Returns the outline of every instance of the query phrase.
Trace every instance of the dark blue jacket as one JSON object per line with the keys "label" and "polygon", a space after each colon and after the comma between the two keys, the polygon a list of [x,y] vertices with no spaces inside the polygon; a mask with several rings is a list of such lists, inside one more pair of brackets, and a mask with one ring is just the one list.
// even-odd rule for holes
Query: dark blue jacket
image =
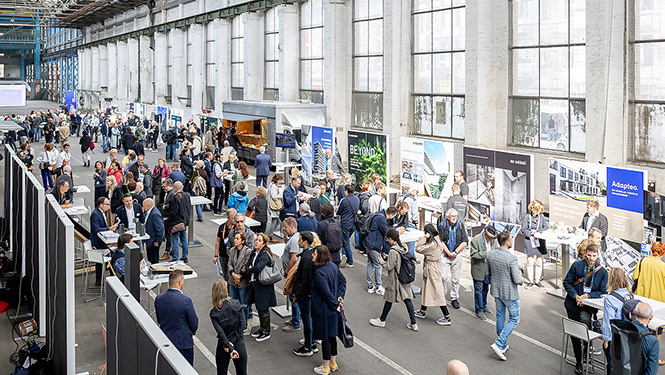
{"label": "dark blue jacket", "polygon": [[164,226],[162,216],[159,210],[154,206],[149,215],[146,219],[146,233],[151,237],[147,242],[148,246],[152,246],[154,242],[161,243],[164,239]]}
{"label": "dark blue jacket", "polygon": [[256,169],[256,176],[268,176],[270,173],[270,167],[272,167],[271,157],[264,153],[256,156],[255,160],[254,165]]}
{"label": "dark blue jacket", "polygon": [[317,268],[312,279],[311,288],[311,302],[313,329],[313,335],[315,340],[325,340],[331,337],[336,337],[338,332],[339,313],[336,311],[339,304],[338,297],[344,298],[346,289],[346,279],[337,266],[333,263],[328,263]]}
{"label": "dark blue jacket", "polygon": [[340,217],[341,225],[344,230],[350,231],[355,228],[354,218],[354,214],[358,211],[360,203],[359,198],[352,194],[345,196],[346,199],[342,199],[337,210],[337,213]]}
{"label": "dark blue jacket", "polygon": [[186,178],[183,172],[179,170],[176,170],[171,172],[170,177],[174,183],[178,181],[179,181],[185,185]]}
{"label": "dark blue jacket", "polygon": [[190,349],[194,346],[192,337],[196,332],[198,328],[198,318],[196,314],[192,300],[177,289],[169,289],[155,298],[155,310],[158,324],[162,330],[174,345],[178,349]]}
{"label": "dark blue jacket", "polygon": [[[245,267],[246,271],[246,275],[249,279],[253,276],[255,281],[251,283],[252,293],[250,299],[250,304],[254,303],[258,311],[263,311],[268,309],[277,305],[274,285],[265,285],[260,283],[258,279],[260,272],[274,261],[268,252],[263,249],[257,253],[256,250],[252,250]],[[249,268],[253,263],[253,268]],[[256,261],[253,260],[256,256]]]}
{"label": "dark blue jacket", "polygon": [[[127,228],[129,227],[129,223],[125,206],[123,205],[118,208],[115,213],[123,225]],[[144,223],[144,218],[142,206],[137,203],[133,203],[134,216],[135,217],[131,219],[137,218],[142,223]]]}
{"label": "dark blue jacket", "polygon": [[[641,341],[643,359],[643,363],[642,375],[655,375],[658,373],[659,343],[655,335],[648,335],[643,337]],[[638,329],[638,331],[648,331],[648,328],[638,321],[634,321],[633,323]]]}
{"label": "dark blue jacket", "polygon": [[308,231],[312,232],[316,232],[317,226],[318,224],[317,219],[306,214],[302,216],[297,219],[297,224],[298,232],[304,232]]}
{"label": "dark blue jacket", "polygon": [[109,131],[109,129],[108,125],[105,121],[101,120],[100,121],[100,131],[103,136],[104,136],[108,135]]}
{"label": "dark blue jacket", "polygon": [[[567,293],[564,304],[565,308],[572,311],[577,311],[578,307],[575,301],[575,295],[584,295],[584,281],[577,284],[578,285],[573,285],[577,280],[585,277],[585,273],[590,271],[587,267],[587,262],[584,260],[573,263],[563,281],[563,285]],[[591,286],[590,298],[598,298],[607,293],[608,274],[606,269],[599,264],[598,260],[594,266],[596,268],[595,273],[593,276],[593,283],[591,284],[592,277],[587,278],[586,282],[587,286]]]}
{"label": "dark blue jacket", "polygon": [[110,230],[105,221],[105,214],[97,208],[92,211],[90,218],[90,224],[91,242],[93,247],[97,249],[105,249],[108,247],[97,234],[97,233]]}
{"label": "dark blue jacket", "polygon": [[284,205],[287,216],[296,217],[297,210],[297,206],[296,202],[300,199],[296,195],[297,193],[290,184],[285,188],[283,195]]}
{"label": "dark blue jacket", "polygon": [[370,226],[369,233],[364,239],[364,245],[370,249],[378,251],[381,251],[384,245],[386,232],[389,228],[387,222],[387,218],[384,209],[376,213],[372,219]]}

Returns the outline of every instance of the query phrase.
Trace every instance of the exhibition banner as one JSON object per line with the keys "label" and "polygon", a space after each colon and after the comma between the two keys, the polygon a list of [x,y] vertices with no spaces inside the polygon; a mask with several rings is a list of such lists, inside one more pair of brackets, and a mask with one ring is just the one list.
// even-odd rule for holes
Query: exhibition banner
{"label": "exhibition banner", "polygon": [[534,194],[533,169],[533,155],[509,152],[482,148],[469,147],[465,146],[463,150],[463,157],[465,180],[469,186],[469,219],[485,222],[491,220],[507,223],[520,224],[522,218],[527,212],[527,208]]}
{"label": "exhibition banner", "polygon": [[26,106],[26,91],[25,86],[21,85],[0,85],[0,107],[21,106]]}
{"label": "exhibition banner", "polygon": [[354,131],[349,130],[348,133],[348,169],[350,174],[354,176],[357,183],[365,181],[369,181],[372,174],[377,172],[381,177],[381,181],[387,184],[389,173],[387,155],[389,154],[387,138],[386,134],[373,133]]}
{"label": "exhibition banner", "polygon": [[644,234],[643,218],[644,214],[644,192],[647,182],[647,172],[643,171],[612,167],[608,167],[602,164],[581,162],[564,159],[550,158],[549,163],[550,209],[550,221],[563,223],[578,228],[586,211],[586,200],[597,199],[600,204],[600,211],[608,218],[609,226],[608,235],[622,239],[637,242],[642,242]]}
{"label": "exhibition banner", "polygon": [[302,160],[302,173],[303,171],[302,182],[309,186],[313,186],[316,180],[325,179],[325,173],[329,164],[326,150],[332,155],[334,151],[334,129],[327,127],[303,125],[302,130],[302,138],[301,142],[302,146],[301,156]]}
{"label": "exhibition banner", "polygon": [[454,144],[450,143],[407,137],[402,137],[400,152],[401,163],[400,180],[401,190],[405,191],[412,188],[417,188],[420,196],[427,196],[445,202],[451,194],[451,187],[454,182]]}

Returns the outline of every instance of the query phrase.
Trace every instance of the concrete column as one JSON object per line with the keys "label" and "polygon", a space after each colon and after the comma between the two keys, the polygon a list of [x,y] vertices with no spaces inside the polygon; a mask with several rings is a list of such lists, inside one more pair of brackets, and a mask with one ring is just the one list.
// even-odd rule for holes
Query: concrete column
{"label": "concrete column", "polygon": [[191,102],[192,114],[195,118],[195,120],[198,124],[198,118],[196,115],[200,113],[203,108],[203,97],[206,85],[204,72],[206,61],[206,46],[204,25],[200,24],[195,24],[189,27],[189,32],[191,35],[192,49],[197,54],[188,56],[187,57],[192,65],[192,77],[188,77],[189,83],[192,87],[192,98]]}
{"label": "concrete column", "polygon": [[167,67],[168,63],[167,59],[168,55],[167,46],[167,36],[165,32],[155,32],[155,39],[154,62],[154,68],[149,70],[154,70],[155,104],[161,106],[166,106],[165,96],[167,96],[167,74],[168,76]]}
{"label": "concrete column", "polygon": [[172,67],[173,76],[171,77],[172,91],[172,104],[175,108],[184,109],[186,105],[186,101],[178,98],[187,98],[187,65],[186,54],[187,48],[186,29],[177,28],[171,30],[172,36],[171,40],[173,44],[171,49],[172,57]]}
{"label": "concrete column", "polygon": [[279,71],[278,75],[279,87],[279,101],[295,101],[299,99],[300,76],[299,73],[300,40],[298,3],[280,7],[279,42]]}
{"label": "concrete column", "polygon": [[105,82],[107,85],[107,98],[112,98],[115,102],[117,95],[117,79],[118,75],[117,72],[118,61],[117,54],[117,43],[113,42],[107,45],[108,71],[105,75]]}
{"label": "concrete column", "polygon": [[128,77],[128,48],[127,41],[118,41],[117,44],[117,73],[116,77],[117,85],[116,97],[120,104],[119,108],[122,108],[122,105],[128,101]]}
{"label": "concrete column", "polygon": [[151,43],[151,38],[148,36],[142,36],[139,38],[140,46],[140,59],[139,63],[140,75],[140,86],[139,101],[148,104],[154,104],[153,62],[153,49],[150,47]]}
{"label": "concrete column", "polygon": [[625,127],[632,122],[628,117],[628,97],[624,97],[625,73],[624,43],[625,11],[626,0],[613,1],[614,6],[613,10],[610,2],[587,2],[586,19],[587,24],[586,69],[586,160],[590,162],[600,162],[611,165],[624,166],[629,154],[629,139]]}
{"label": "concrete column", "polygon": [[100,46],[92,47],[92,71],[91,86],[92,90],[98,91],[91,94],[92,100],[90,103],[90,108],[100,108],[100,93],[98,92],[100,89],[100,71],[102,67],[102,63],[100,57]]}
{"label": "concrete column", "polygon": [[510,28],[509,19],[509,2],[498,2],[494,0],[468,0],[466,7],[466,68],[465,83],[467,90],[465,96],[465,144],[493,148],[505,148],[509,141],[508,137],[509,53],[508,49]]}
{"label": "concrete column", "polygon": [[257,12],[255,13],[245,13],[244,38],[244,100],[263,100],[264,66],[264,17],[262,13]]}
{"label": "concrete column", "polygon": [[139,82],[140,78],[139,65],[139,42],[137,38],[130,38],[127,42],[127,63],[129,73],[128,80],[128,88],[129,92],[128,101],[131,102],[136,102],[139,97]]}
{"label": "concrete column", "polygon": [[[86,89],[85,85],[86,81],[85,73],[87,64],[86,63],[86,49],[81,49],[77,51],[78,57],[78,69],[79,79],[78,85],[76,88],[79,93],[79,98],[82,98],[85,105],[87,105],[87,95],[85,91],[80,91]],[[79,108],[81,106],[79,100]]]}
{"label": "concrete column", "polygon": [[222,114],[222,103],[226,100],[230,100],[231,96],[230,92],[231,80],[231,42],[230,44],[232,22],[230,18],[218,19],[213,21],[214,25],[213,28],[215,35],[215,59],[216,88],[215,97],[215,107],[218,114]]}
{"label": "concrete column", "polygon": [[102,92],[100,94],[100,102],[108,95],[108,80],[109,74],[108,51],[108,45],[99,45],[99,58],[98,62],[99,68],[99,88]]}
{"label": "concrete column", "polygon": [[347,140],[346,132],[350,126],[351,114],[352,68],[352,48],[353,44],[351,18],[353,2],[344,2],[333,0],[323,0],[324,18],[324,63],[323,76],[324,102],[327,106],[327,121],[329,125],[335,127],[338,147],[341,153],[341,160],[347,161]]}
{"label": "concrete column", "polygon": [[95,65],[93,58],[93,52],[92,48],[86,48],[84,58],[85,64],[85,68],[82,75],[83,79],[82,86],[84,89],[89,90],[85,94],[84,108],[93,108],[93,94],[90,90],[94,90],[93,81],[93,65]]}

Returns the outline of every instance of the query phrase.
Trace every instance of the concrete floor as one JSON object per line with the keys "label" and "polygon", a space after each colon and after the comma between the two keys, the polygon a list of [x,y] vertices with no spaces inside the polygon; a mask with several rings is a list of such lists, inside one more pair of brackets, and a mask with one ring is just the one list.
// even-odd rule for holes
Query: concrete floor
{"label": "concrete floor", "polygon": [[[344,350],[340,345],[339,364],[341,373],[376,374],[443,374],[448,360],[459,359],[468,364],[472,374],[555,374],[559,372],[559,352],[561,345],[561,319],[564,315],[563,301],[536,288],[528,291],[520,287],[521,321],[509,341],[508,362],[499,361],[489,347],[495,337],[494,316],[484,323],[475,317],[468,258],[464,261],[460,311],[451,308],[452,326],[444,327],[436,325],[435,320],[442,313],[430,307],[428,319],[418,321],[420,332],[407,331],[408,316],[403,306],[395,305],[384,329],[369,326],[369,319],[379,316],[383,305],[382,297],[367,294],[365,284],[366,258],[356,252],[356,267],[341,269],[347,278],[346,314],[356,337],[356,347]],[[204,212],[204,222],[195,224],[195,237],[204,243],[203,247],[190,249],[190,265],[197,271],[199,278],[185,282],[184,292],[193,299],[200,321],[197,338],[200,343],[195,350],[195,368],[202,374],[215,374],[214,358],[216,335],[208,317],[210,306],[210,288],[218,277],[212,264],[213,248],[217,226],[210,221],[213,217],[210,212]],[[271,318],[275,329],[270,340],[258,343],[248,336],[249,374],[309,374],[321,361],[320,353],[308,358],[295,357],[290,351],[298,346],[301,333],[283,333],[280,329],[283,320],[273,313]],[[105,319],[105,308],[96,301],[85,304],[80,294],[81,280],[76,278],[76,311],[77,373],[99,374],[105,361],[105,353],[101,327]],[[75,185],[85,184],[92,185],[92,168],[83,168],[79,146],[72,148]],[[6,319],[0,319],[0,353],[12,353],[14,345],[10,342],[9,327]],[[158,153],[147,152],[146,162],[153,167],[165,151],[163,145]],[[554,287],[554,266],[549,265],[545,274],[547,288]],[[6,355],[0,361],[0,373],[11,372]],[[106,159],[106,155],[97,146],[93,161]],[[93,193],[83,194],[87,204],[92,204]],[[564,365],[564,374],[573,374],[572,366]],[[142,299],[145,306],[153,300],[145,294]],[[34,145],[36,153],[41,153],[43,143]],[[422,270],[418,271],[416,286],[421,282]],[[70,143],[77,144],[78,138],[70,138]],[[489,305],[494,311],[494,303],[491,296]],[[419,306],[421,298],[416,298],[414,305]],[[278,292],[278,302],[285,300]],[[665,358],[665,350],[661,349],[661,358]],[[522,256],[519,261],[524,264],[526,259]],[[256,187],[251,186],[251,197]],[[665,373],[662,366],[659,373]]]}

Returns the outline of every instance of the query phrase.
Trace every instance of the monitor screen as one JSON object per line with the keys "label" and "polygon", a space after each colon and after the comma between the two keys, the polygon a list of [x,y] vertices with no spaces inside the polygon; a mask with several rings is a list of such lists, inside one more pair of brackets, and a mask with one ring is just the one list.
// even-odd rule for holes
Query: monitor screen
{"label": "monitor screen", "polygon": [[291,134],[281,133],[276,133],[276,147],[287,148],[296,148],[296,142],[295,135]]}
{"label": "monitor screen", "polygon": [[644,219],[653,224],[661,226],[665,224],[665,196],[660,195],[649,191],[644,191]]}

